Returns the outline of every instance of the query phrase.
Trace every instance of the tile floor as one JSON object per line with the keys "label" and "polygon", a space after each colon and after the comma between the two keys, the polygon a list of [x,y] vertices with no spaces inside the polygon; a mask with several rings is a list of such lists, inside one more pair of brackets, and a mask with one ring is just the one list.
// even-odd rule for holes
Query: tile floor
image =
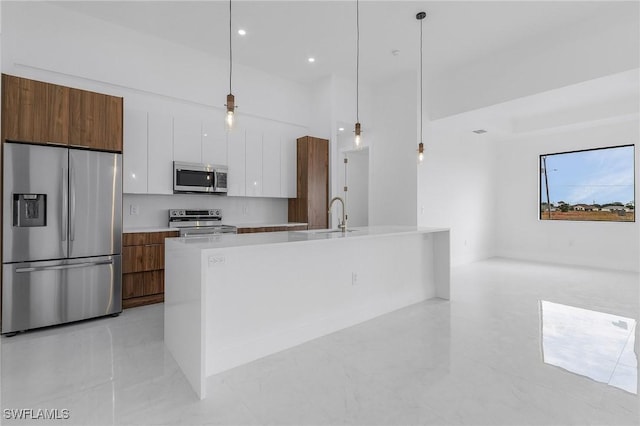
{"label": "tile floor", "polygon": [[[13,420],[8,409],[32,409],[35,417],[40,409],[68,410],[70,419],[51,421],[56,424],[170,424],[405,425],[422,424],[447,425],[640,425],[637,389],[639,286],[639,274],[494,259],[452,269],[452,301],[432,300],[406,308],[223,373],[209,379],[209,398],[199,402],[163,344],[163,309],[158,305],[127,310],[120,316],[0,338],[2,424],[48,424],[41,420]],[[573,359],[579,373],[609,368],[609,381],[596,374],[596,380],[571,372]],[[574,318],[575,307],[578,312],[600,312],[614,316]],[[612,341],[608,331],[615,330]]]}

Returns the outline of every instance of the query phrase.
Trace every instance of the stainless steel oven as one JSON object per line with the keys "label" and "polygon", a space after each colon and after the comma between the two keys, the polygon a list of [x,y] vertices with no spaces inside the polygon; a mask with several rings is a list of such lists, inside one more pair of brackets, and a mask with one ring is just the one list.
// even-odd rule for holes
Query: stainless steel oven
{"label": "stainless steel oven", "polygon": [[228,190],[227,180],[228,170],[227,166],[194,163],[178,162],[174,162],[173,179],[173,187],[174,193],[201,193],[226,194]]}
{"label": "stainless steel oven", "polygon": [[198,236],[216,234],[234,234],[238,232],[236,226],[224,225],[221,223],[222,219],[222,211],[219,209],[171,209],[169,212],[169,227],[178,229],[181,237]]}

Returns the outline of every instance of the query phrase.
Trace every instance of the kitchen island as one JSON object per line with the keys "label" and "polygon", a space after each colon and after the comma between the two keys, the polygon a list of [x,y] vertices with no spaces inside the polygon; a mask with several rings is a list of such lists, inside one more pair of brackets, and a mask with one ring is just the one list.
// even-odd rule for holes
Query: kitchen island
{"label": "kitchen island", "polygon": [[449,229],[393,226],[358,228],[346,233],[321,231],[298,231],[235,235],[225,234],[193,238],[171,238],[166,240],[165,261],[165,343],[200,399],[205,398],[207,377],[429,298],[449,298],[450,269]]}

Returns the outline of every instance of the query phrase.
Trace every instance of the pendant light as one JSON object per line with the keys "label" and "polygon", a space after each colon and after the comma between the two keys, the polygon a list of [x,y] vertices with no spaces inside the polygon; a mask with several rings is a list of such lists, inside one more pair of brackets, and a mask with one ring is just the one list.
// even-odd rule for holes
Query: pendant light
{"label": "pendant light", "polygon": [[359,0],[356,0],[356,30],[357,34],[356,65],[356,111],[355,136],[355,144],[356,148],[359,148],[362,142],[361,135],[361,125],[359,121],[359,39],[360,41],[359,32]]}
{"label": "pendant light", "polygon": [[419,163],[422,163],[424,159],[423,129],[423,21],[426,16],[426,12],[420,12],[416,15],[416,19],[420,21],[420,136],[418,148],[418,159]]}
{"label": "pendant light", "polygon": [[228,131],[232,130],[234,126],[235,116],[235,99],[232,93],[232,72],[233,68],[232,63],[232,9],[231,0],[229,0],[229,93],[227,96],[226,111],[225,124]]}

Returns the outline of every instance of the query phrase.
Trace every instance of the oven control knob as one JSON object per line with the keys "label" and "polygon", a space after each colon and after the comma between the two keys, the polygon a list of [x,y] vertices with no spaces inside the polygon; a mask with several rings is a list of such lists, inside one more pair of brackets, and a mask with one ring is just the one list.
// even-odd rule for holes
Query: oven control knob
{"label": "oven control knob", "polygon": [[217,216],[220,216],[221,213],[220,210],[215,210],[215,213],[213,213]]}

